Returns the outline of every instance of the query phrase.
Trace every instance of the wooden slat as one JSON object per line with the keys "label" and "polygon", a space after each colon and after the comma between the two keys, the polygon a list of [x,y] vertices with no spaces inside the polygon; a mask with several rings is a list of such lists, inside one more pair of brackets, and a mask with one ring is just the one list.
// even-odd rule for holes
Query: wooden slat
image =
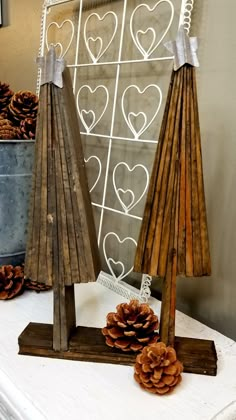
{"label": "wooden slat", "polygon": [[184,273],[188,276],[193,276],[193,246],[192,223],[192,205],[191,201],[192,197],[191,188],[192,184],[191,173],[191,143],[190,138],[191,134],[190,119],[190,114],[189,112],[191,96],[190,75],[189,71],[187,66],[186,69],[187,73],[186,84],[186,194],[185,205],[186,205],[185,209],[186,225],[186,273]]}
{"label": "wooden slat", "polygon": [[[164,277],[166,273],[167,259],[174,245],[170,246],[170,241],[174,243],[176,239],[173,234],[173,238],[170,237],[170,228],[173,217],[175,221],[177,193],[179,195],[179,179],[177,180],[176,173],[179,169],[179,141],[180,125],[182,109],[182,97],[183,75],[182,70],[179,74],[179,85],[175,88],[179,90],[178,92],[178,98],[177,107],[175,111],[175,124],[173,134],[171,141],[172,145],[172,153],[171,151],[169,170],[167,182],[167,192],[164,207],[162,210],[163,214],[163,223],[160,242],[161,246],[160,247],[159,259],[158,272],[161,277]],[[177,245],[174,251],[177,252]],[[175,210],[173,211],[173,206]]]}
{"label": "wooden slat", "polygon": [[[38,271],[37,280],[43,283],[47,283],[47,260],[46,256],[47,236],[47,192],[48,188],[47,183],[47,147],[48,131],[48,127],[47,110],[44,114],[43,124],[41,128],[42,129],[41,148],[41,174],[38,174],[40,180],[41,177],[41,184],[42,185],[38,184],[38,189],[40,187],[40,191],[38,190],[37,194],[40,198],[40,202],[38,205],[40,213],[40,217],[38,221],[39,225],[39,238],[38,261]],[[43,105],[46,111],[48,108],[48,86],[46,85],[44,89],[44,98]]]}
{"label": "wooden slat", "polygon": [[191,93],[189,110],[190,114],[190,121],[191,125],[190,134],[191,132],[190,139],[191,161],[191,178],[192,182],[191,191],[192,195],[191,199],[192,209],[192,224],[193,246],[193,276],[202,276],[202,263],[201,244],[200,229],[199,206],[198,188],[197,171],[196,148],[196,122],[194,110],[192,90],[192,81],[193,67],[188,67],[188,71],[190,75],[190,79]]}
{"label": "wooden slat", "polygon": [[[137,354],[125,353],[120,350],[111,348],[107,346],[99,328],[77,327],[70,339],[68,351],[62,351],[54,352],[52,343],[53,331],[52,325],[48,324],[44,324],[30,323],[21,334],[18,339],[19,345],[19,354],[74,360],[78,360],[105,363],[109,363],[127,365],[134,365]],[[175,337],[175,346],[178,359],[184,364],[184,372],[195,373],[215,376],[217,372],[217,357],[214,342],[210,340],[204,340],[181,337]]]}
{"label": "wooden slat", "polygon": [[47,134],[48,132],[47,139],[47,189],[47,233],[46,244],[47,266],[47,284],[53,286],[53,221],[55,224],[55,210],[54,205],[55,201],[54,196],[54,178],[53,169],[54,165],[53,162],[54,158],[53,151],[53,143],[52,120],[52,86],[50,83],[48,86],[48,92],[47,115]]}
{"label": "wooden slat", "polygon": [[[76,217],[77,207],[73,212],[72,193],[72,186],[70,182],[71,170],[71,154],[68,142],[68,134],[65,123],[63,110],[64,106],[64,102],[63,95],[60,95],[60,100],[58,104],[61,120],[62,137],[60,137],[60,143],[61,159],[63,179],[63,183],[65,198],[65,202],[66,210],[65,208],[67,222],[68,242],[69,250],[69,254],[71,274],[70,284],[77,282],[79,282],[80,277],[79,273],[77,251],[77,247],[75,235],[76,230],[75,223],[79,223],[79,219]],[[68,285],[68,280],[66,276],[65,280],[65,284]]]}
{"label": "wooden slat", "polygon": [[[149,261],[151,254],[153,244],[153,240],[155,229],[154,224],[151,223],[151,212],[154,211],[153,204],[156,185],[158,173],[155,168],[159,168],[160,160],[162,153],[162,149],[164,141],[165,136],[167,131],[167,123],[169,111],[169,106],[172,93],[173,86],[174,80],[174,71],[172,71],[171,79],[168,91],[166,103],[158,142],[158,146],[156,151],[150,180],[149,185],[143,217],[136,250],[134,265],[134,271],[141,272],[145,273],[149,268],[145,261],[145,255],[147,261]],[[147,238],[148,232],[150,237],[150,246],[147,242]]]}
{"label": "wooden slat", "polygon": [[152,240],[152,252],[150,258],[150,263],[149,268],[146,272],[154,276],[156,272],[161,277],[161,273],[158,272],[159,266],[159,259],[161,244],[161,238],[164,214],[163,213],[165,205],[168,181],[168,177],[171,163],[170,160],[172,149],[172,143],[175,124],[175,112],[177,107],[179,92],[180,74],[178,73],[175,77],[175,81],[173,85],[173,88],[170,107],[168,117],[168,127],[166,131],[163,148],[163,154],[161,157],[159,168],[155,168],[158,170],[158,175],[153,206],[153,211],[151,217],[154,232],[154,236],[148,234],[147,245],[147,249],[151,249],[151,244],[149,244],[149,239]]}
{"label": "wooden slat", "polygon": [[180,186],[179,209],[178,244],[178,248],[177,273],[184,275],[186,271],[186,198],[185,194],[186,188],[186,114],[187,110],[186,85],[187,69],[185,66],[183,69],[183,91],[182,114],[181,122],[180,139]]}
{"label": "wooden slat", "polygon": [[195,123],[196,129],[195,133],[196,137],[196,152],[197,174],[197,183],[199,202],[200,231],[201,239],[202,265],[202,275],[211,275],[211,268],[210,255],[208,234],[207,221],[206,209],[204,189],[204,184],[202,162],[201,144],[200,129],[198,110],[197,94],[196,81],[196,74],[195,69],[193,69],[192,82],[193,102],[193,106],[195,118]]}

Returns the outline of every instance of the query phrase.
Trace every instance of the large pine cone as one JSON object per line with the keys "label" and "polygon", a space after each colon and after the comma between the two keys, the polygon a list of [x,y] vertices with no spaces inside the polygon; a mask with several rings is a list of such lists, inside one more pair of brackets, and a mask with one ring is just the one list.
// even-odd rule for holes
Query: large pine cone
{"label": "large pine cone", "polygon": [[0,139],[8,140],[9,139],[19,139],[20,137],[19,131],[18,127],[14,127],[12,124],[12,122],[7,119],[1,118],[0,119]]}
{"label": "large pine cone", "polygon": [[7,108],[10,102],[13,95],[13,91],[10,89],[8,84],[6,83],[1,83],[0,81],[0,114],[5,114],[7,110]]}
{"label": "large pine cone", "polygon": [[0,299],[4,300],[13,298],[21,292],[24,284],[24,277],[23,268],[20,266],[13,267],[12,265],[7,265],[0,267]]}
{"label": "large pine cone", "polygon": [[15,93],[12,98],[8,108],[9,118],[16,125],[20,125],[21,120],[23,120],[27,118],[31,118],[36,121],[38,106],[38,98],[35,94],[30,91],[20,91],[16,93]]}
{"label": "large pine cone", "polygon": [[102,333],[106,338],[106,344],[111,347],[116,347],[126,352],[131,351],[140,351],[146,344],[157,342],[160,336],[155,332],[158,328],[159,325],[158,318],[148,304],[142,303],[140,304],[138,300],[131,300],[130,303],[125,303],[119,304],[116,308],[118,312],[112,312],[107,315],[107,326],[102,329]]}
{"label": "large pine cone", "polygon": [[164,343],[160,342],[146,346],[136,358],[134,379],[140,384],[140,386],[151,393],[162,394],[170,393],[181,380],[181,374],[183,370],[183,366],[181,362],[177,360],[176,353],[173,347],[167,347]]}
{"label": "large pine cone", "polygon": [[20,135],[22,139],[33,139],[35,138],[36,124],[36,119],[30,118],[26,118],[20,122]]}

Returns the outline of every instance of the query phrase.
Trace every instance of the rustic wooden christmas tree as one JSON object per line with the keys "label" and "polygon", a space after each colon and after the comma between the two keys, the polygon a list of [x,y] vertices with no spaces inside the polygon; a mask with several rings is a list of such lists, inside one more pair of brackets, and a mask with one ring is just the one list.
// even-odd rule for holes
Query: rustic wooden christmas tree
{"label": "rustic wooden christmas tree", "polygon": [[175,339],[176,275],[191,277],[210,276],[211,270],[202,166],[201,145],[195,71],[195,66],[199,66],[196,54],[197,46],[197,39],[188,37],[184,29],[180,28],[176,41],[165,44],[174,55],[174,69],[172,73],[153,169],[135,258],[134,271],[145,273],[163,278],[162,301],[160,328],[161,341],[168,345],[176,346],[179,359],[189,366],[189,371],[212,374],[216,373],[216,356],[214,343],[206,340]]}
{"label": "rustic wooden christmas tree", "polygon": [[[40,58],[39,64],[42,70],[39,110],[37,124],[34,171],[28,230],[28,238],[25,263],[25,276],[37,282],[53,286],[54,304],[54,315],[53,328],[44,324],[30,324],[19,338],[20,352],[24,352],[25,347],[30,343],[36,354],[40,352],[40,346],[44,346],[50,334],[52,343],[48,350],[59,352],[68,351],[71,336],[76,329],[74,284],[84,282],[95,281],[100,271],[100,261],[92,209],[89,193],[75,102],[73,94],[69,70],[65,68],[64,60],[56,58],[53,46],[46,57]],[[42,339],[41,345],[38,338]],[[36,341],[32,340],[32,335]]]}

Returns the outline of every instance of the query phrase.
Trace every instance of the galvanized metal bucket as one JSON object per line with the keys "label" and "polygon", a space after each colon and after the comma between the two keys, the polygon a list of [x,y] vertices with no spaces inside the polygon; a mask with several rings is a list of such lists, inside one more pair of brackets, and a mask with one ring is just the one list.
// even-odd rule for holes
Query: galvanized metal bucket
{"label": "galvanized metal bucket", "polygon": [[25,254],[26,236],[29,200],[31,188],[32,169],[34,154],[34,145],[35,141],[29,140],[0,140],[0,265],[5,264],[11,264],[15,265],[23,262]]}

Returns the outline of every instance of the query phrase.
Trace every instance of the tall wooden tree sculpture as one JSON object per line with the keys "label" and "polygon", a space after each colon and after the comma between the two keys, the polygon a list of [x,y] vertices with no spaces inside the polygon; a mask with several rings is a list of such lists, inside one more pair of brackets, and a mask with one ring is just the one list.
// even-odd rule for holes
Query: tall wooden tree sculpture
{"label": "tall wooden tree sculpture", "polygon": [[198,64],[196,53],[197,47],[197,38],[189,38],[181,26],[176,41],[166,43],[167,48],[174,54],[174,69],[172,73],[153,169],[135,258],[134,271],[145,273],[163,278],[162,301],[160,328],[161,341],[173,346],[175,341],[176,275],[191,276],[205,276],[210,275],[211,271],[204,190],[201,151],[201,145],[196,87],[195,68]]}
{"label": "tall wooden tree sculpture", "polygon": [[75,102],[72,90],[70,75],[62,59],[56,59],[55,50],[52,46],[47,56],[40,59],[39,64],[42,70],[42,77],[39,110],[37,122],[35,160],[31,203],[30,208],[27,249],[25,264],[25,276],[35,281],[53,286],[54,300],[53,349],[57,351],[64,351],[68,349],[68,341],[72,331],[76,328],[74,293],[74,283],[88,282],[96,280],[100,270],[100,262],[93,216],[86,175]]}

